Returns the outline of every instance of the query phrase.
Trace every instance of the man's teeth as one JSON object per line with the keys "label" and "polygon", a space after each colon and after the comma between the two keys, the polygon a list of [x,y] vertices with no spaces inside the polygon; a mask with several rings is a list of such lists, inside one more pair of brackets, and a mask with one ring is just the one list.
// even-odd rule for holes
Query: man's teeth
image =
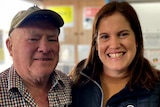
{"label": "man's teeth", "polygon": [[123,53],[116,53],[114,54],[110,54],[108,55],[112,58],[117,58],[123,55]]}

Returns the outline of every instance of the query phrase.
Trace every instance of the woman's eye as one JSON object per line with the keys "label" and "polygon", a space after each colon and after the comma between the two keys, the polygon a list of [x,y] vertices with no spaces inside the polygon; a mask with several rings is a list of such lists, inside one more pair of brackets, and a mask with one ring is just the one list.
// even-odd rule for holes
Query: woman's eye
{"label": "woman's eye", "polygon": [[127,33],[120,33],[119,37],[120,36],[122,38],[123,38],[129,34]]}
{"label": "woman's eye", "polygon": [[100,34],[100,38],[104,39],[108,39],[109,36],[105,34],[101,35]]}

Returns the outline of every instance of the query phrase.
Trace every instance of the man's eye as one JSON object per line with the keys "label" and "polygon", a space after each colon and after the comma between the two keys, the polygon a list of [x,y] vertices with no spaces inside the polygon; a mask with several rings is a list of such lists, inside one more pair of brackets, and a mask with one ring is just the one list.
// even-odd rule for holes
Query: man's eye
{"label": "man's eye", "polygon": [[57,42],[58,40],[58,36],[51,36],[47,38],[49,40],[47,41],[53,42]]}
{"label": "man's eye", "polygon": [[59,40],[57,39],[48,39],[48,41],[53,42],[57,42]]}
{"label": "man's eye", "polygon": [[30,38],[29,41],[38,41],[38,39],[36,38]]}
{"label": "man's eye", "polygon": [[58,40],[51,39],[47,41],[55,42]]}

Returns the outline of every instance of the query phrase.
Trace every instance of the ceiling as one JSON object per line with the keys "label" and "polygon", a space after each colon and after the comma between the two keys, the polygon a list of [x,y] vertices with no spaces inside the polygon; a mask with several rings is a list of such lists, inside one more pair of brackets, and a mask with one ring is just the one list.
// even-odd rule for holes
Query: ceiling
{"label": "ceiling", "polygon": [[[149,3],[154,2],[160,2],[160,0],[114,0],[117,1],[126,1],[130,3],[146,3],[151,2]],[[37,4],[41,3],[40,4],[44,2],[46,0],[25,0],[33,3],[39,3]],[[113,0],[106,0],[109,1],[115,1]]]}
{"label": "ceiling", "polygon": [[[152,2],[160,2],[160,0],[123,0],[126,1],[132,3],[139,3]],[[122,1],[122,0],[121,0],[121,1]]]}

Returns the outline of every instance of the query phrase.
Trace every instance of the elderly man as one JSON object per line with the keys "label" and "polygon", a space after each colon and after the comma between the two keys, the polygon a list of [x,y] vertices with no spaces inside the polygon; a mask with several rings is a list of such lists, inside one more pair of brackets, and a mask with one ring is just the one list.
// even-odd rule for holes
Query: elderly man
{"label": "elderly man", "polygon": [[37,6],[33,6],[26,10],[18,12],[12,20],[8,38],[6,41],[6,45],[8,49],[9,53],[13,60],[13,65],[1,73],[0,74],[0,107],[59,107],[63,107],[68,106],[71,102],[71,82],[69,78],[62,72],[55,69],[57,65],[59,58],[59,41],[58,37],[60,32],[60,27],[63,27],[64,22],[60,15],[53,11],[45,9],[41,9]]}

